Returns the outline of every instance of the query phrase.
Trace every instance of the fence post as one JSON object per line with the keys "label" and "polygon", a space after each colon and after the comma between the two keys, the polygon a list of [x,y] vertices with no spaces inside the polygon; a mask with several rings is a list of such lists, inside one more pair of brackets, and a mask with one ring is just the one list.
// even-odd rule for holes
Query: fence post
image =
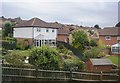
{"label": "fence post", "polygon": [[100,73],[100,83],[102,83],[102,70]]}
{"label": "fence post", "polygon": [[36,79],[38,76],[38,67],[36,67]]}
{"label": "fence post", "polygon": [[70,68],[70,83],[72,83],[72,68]]}

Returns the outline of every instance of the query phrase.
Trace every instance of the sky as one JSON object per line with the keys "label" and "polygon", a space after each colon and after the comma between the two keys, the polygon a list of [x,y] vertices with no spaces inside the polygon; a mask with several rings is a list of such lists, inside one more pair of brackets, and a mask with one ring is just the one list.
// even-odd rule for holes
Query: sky
{"label": "sky", "polygon": [[28,20],[34,17],[37,17],[47,22],[56,22],[56,21],[60,23],[67,24],[72,24],[85,26],[89,26],[91,27],[97,24],[101,27],[111,27],[118,23],[118,1],[120,0],[114,0],[114,3],[113,0],[90,0],[92,1],[84,0],[85,1],[79,0],[59,0],[50,0],[52,1],[46,0],[11,0],[0,0],[2,3],[1,2],[0,7],[1,13],[0,11],[0,16],[3,16],[9,18],[13,18],[20,17],[23,19]]}

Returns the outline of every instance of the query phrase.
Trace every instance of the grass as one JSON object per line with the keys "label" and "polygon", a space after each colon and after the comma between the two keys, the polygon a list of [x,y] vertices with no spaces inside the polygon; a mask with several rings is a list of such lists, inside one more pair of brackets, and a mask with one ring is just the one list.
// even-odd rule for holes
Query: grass
{"label": "grass", "polygon": [[120,56],[107,56],[107,58],[111,60],[113,63],[114,64],[118,65],[120,62]]}

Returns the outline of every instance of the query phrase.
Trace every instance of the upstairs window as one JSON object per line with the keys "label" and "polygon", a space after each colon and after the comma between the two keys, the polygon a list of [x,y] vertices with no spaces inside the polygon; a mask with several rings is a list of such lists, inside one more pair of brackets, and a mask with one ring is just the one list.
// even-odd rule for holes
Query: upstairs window
{"label": "upstairs window", "polygon": [[54,29],[52,29],[52,32],[54,32]]}
{"label": "upstairs window", "polygon": [[49,29],[46,29],[46,32],[49,32]]}
{"label": "upstairs window", "polygon": [[37,32],[41,32],[41,28],[37,28]]}
{"label": "upstairs window", "polygon": [[111,40],[111,36],[106,36],[105,39],[107,40]]}

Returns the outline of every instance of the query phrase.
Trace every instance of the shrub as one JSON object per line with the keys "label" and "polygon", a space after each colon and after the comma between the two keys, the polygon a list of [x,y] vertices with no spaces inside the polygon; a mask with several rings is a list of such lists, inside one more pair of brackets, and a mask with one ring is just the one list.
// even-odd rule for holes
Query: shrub
{"label": "shrub", "polygon": [[105,55],[102,49],[101,49],[97,47],[93,47],[90,49],[85,51],[84,54],[84,59],[87,60],[90,58],[94,58],[101,57]]}
{"label": "shrub", "polygon": [[4,58],[7,63],[14,65],[23,65],[24,63],[24,59],[25,61],[24,55],[23,57],[19,51],[14,51],[16,50],[12,51],[12,52],[5,55]]}
{"label": "shrub", "polygon": [[29,59],[30,63],[37,67],[44,69],[59,69],[60,65],[59,53],[58,52],[55,48],[52,48],[48,46],[43,46],[41,47],[35,47],[31,49],[30,55]]}
{"label": "shrub", "polygon": [[2,46],[4,49],[11,50],[16,49],[16,42],[14,41],[2,40]]}
{"label": "shrub", "polygon": [[63,64],[63,68],[66,70],[71,70],[69,69],[78,70],[83,69],[83,62],[78,59],[65,59]]}

